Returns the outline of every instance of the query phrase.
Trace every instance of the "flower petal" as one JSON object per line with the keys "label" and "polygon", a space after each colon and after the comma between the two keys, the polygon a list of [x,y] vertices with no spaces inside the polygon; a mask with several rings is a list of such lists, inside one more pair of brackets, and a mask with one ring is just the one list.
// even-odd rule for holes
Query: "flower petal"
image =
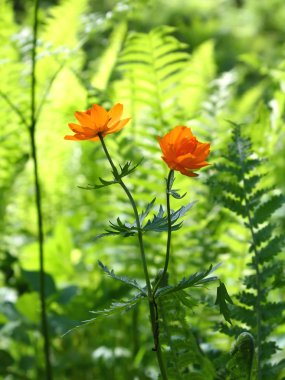
{"label": "flower petal", "polygon": [[85,136],[81,134],[76,134],[72,136],[68,135],[63,138],[66,140],[72,140],[77,141],[86,140]]}
{"label": "flower petal", "polygon": [[120,120],[123,110],[123,104],[118,103],[108,112],[102,107],[95,103],[91,108],[84,112],[75,111],[75,116],[81,125],[69,122],[69,128],[76,134],[72,135],[68,135],[64,137],[67,140],[81,141],[82,140],[99,141],[99,132],[103,137],[107,135],[118,131],[122,129],[131,118]]}
{"label": "flower petal", "polygon": [[109,119],[108,126],[111,127],[116,123],[118,122],[122,115],[123,111],[123,105],[119,103],[117,103],[108,113]]}
{"label": "flower petal", "polygon": [[158,139],[163,154],[162,158],[166,163],[170,169],[178,171],[184,175],[191,177],[195,177],[198,175],[192,171],[197,170],[205,166],[209,165],[206,159],[210,151],[210,143],[200,143],[192,133],[191,129],[185,126],[177,126],[163,137]]}
{"label": "flower petal", "polygon": [[100,140],[99,136],[95,136],[95,137],[88,139],[91,141],[96,141]]}
{"label": "flower petal", "polygon": [[74,113],[76,118],[82,126],[85,126],[90,128],[94,128],[94,123],[93,123],[90,115],[89,115],[85,112],[80,112],[78,111]]}
{"label": "flower petal", "polygon": [[195,152],[195,156],[200,157],[207,157],[210,151],[210,143],[200,143],[198,142]]}
{"label": "flower petal", "polygon": [[126,118],[128,119],[124,119],[118,122],[110,128],[105,132],[103,133],[107,135],[108,134],[116,132],[122,129],[127,123],[130,119],[131,118]]}
{"label": "flower petal", "polygon": [[182,169],[184,170],[180,170],[181,174],[185,175],[189,177],[196,177],[199,175],[191,171],[186,170]]}
{"label": "flower petal", "polygon": [[73,123],[69,123],[68,125],[71,130],[76,133],[82,133],[83,131],[83,127],[77,124]]}
{"label": "flower petal", "polygon": [[183,133],[187,127],[181,126],[176,126],[173,130],[166,135],[167,136],[168,134],[168,138],[167,139],[169,144],[175,144],[177,140],[178,139],[183,137]]}
{"label": "flower petal", "polygon": [[97,104],[94,104],[91,109],[91,117],[92,121],[95,125],[100,131],[103,130],[104,126],[106,126],[108,118],[108,112],[102,107]]}

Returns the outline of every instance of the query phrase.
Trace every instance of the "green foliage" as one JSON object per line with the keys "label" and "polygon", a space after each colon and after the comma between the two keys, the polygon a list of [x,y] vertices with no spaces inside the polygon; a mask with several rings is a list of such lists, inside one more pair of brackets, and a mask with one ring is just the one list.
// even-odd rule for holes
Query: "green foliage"
{"label": "green foliage", "polygon": [[[278,350],[278,345],[270,339],[275,330],[283,321],[282,311],[285,305],[282,299],[273,303],[270,296],[272,291],[277,291],[283,287],[273,281],[279,274],[276,264],[276,256],[281,252],[284,245],[284,235],[276,235],[275,226],[271,223],[270,218],[274,212],[280,208],[284,202],[284,195],[272,193],[272,190],[265,188],[261,183],[262,175],[259,168],[263,161],[254,156],[250,139],[242,134],[244,127],[234,124],[233,129],[232,141],[229,146],[225,164],[217,165],[218,177],[222,179],[220,183],[224,190],[221,194],[221,199],[226,207],[244,219],[244,227],[249,231],[249,238],[251,242],[249,248],[249,253],[251,260],[248,264],[252,272],[244,277],[245,290],[238,293],[237,297],[239,305],[233,308],[232,316],[237,321],[245,323],[247,327],[255,336],[257,349],[257,378],[272,378],[276,371],[275,367],[282,371],[282,365],[277,364],[267,368],[267,363]],[[231,329],[227,325],[221,329],[227,333],[231,333]],[[284,261],[278,260],[278,265],[284,265]],[[241,325],[236,331],[241,331],[244,329]]]}
{"label": "green foliage", "polygon": [[215,304],[220,306],[220,313],[224,316],[225,320],[231,323],[230,316],[231,315],[227,303],[233,304],[231,297],[230,297],[224,284],[220,280],[220,284],[218,288],[217,289],[217,295]]}
{"label": "green foliage", "polygon": [[145,288],[145,287],[143,288],[140,286],[136,280],[129,279],[125,276],[116,276],[113,270],[110,271],[104,264],[99,261],[99,265],[104,272],[109,276],[114,279],[122,282],[129,286],[130,286],[138,290],[144,294],[145,295],[147,295]]}
{"label": "green foliage", "polygon": [[183,278],[177,285],[173,286],[169,285],[165,287],[159,288],[156,293],[156,298],[162,297],[169,294],[182,291],[185,289],[192,287],[198,286],[206,283],[209,282],[217,280],[217,277],[208,277],[208,275],[212,273],[217,267],[217,266],[213,268],[211,265],[210,268],[207,270],[203,272],[199,273],[198,272],[192,275],[187,278]]}
{"label": "green foliage", "polygon": [[120,165],[120,173],[113,173],[114,177],[114,179],[110,181],[105,180],[99,177],[99,181],[101,182],[101,185],[89,185],[86,187],[80,186],[78,187],[84,189],[89,190],[93,190],[103,188],[107,186],[109,186],[113,184],[119,183],[119,180],[126,176],[130,175],[131,173],[135,171],[135,170],[141,162],[131,167],[131,162],[128,162],[123,166]]}
{"label": "green foliage", "polygon": [[[108,108],[118,101],[124,104],[124,113],[133,119],[119,134],[106,137],[106,142],[115,162],[123,164],[120,171],[139,205],[142,228],[146,228],[146,253],[151,277],[159,276],[164,263],[166,228],[165,210],[154,205],[165,205],[164,179],[168,167],[162,162],[157,138],[176,125],[189,125],[200,140],[212,142],[210,161],[212,165],[193,180],[177,174],[176,183],[181,192],[171,188],[172,218],[181,217],[186,210],[182,198],[185,192],[198,202],[183,217],[183,228],[179,228],[181,219],[174,222],[169,272],[170,284],[158,288],[162,350],[167,362],[170,379],[224,379],[231,366],[225,365],[232,341],[245,329],[253,333],[257,347],[256,318],[257,291],[255,249],[258,253],[258,264],[261,287],[261,338],[262,378],[281,380],[284,376],[284,265],[282,255],[285,221],[282,204],[285,189],[284,128],[285,109],[283,36],[285,20],[283,0],[269,1],[184,1],[144,1],[140,0],[104,2],[96,1],[40,1],[38,52],[36,68],[37,143],[44,213],[46,292],[54,378],[59,380],[132,379],[152,380],[157,377],[151,332],[144,328],[149,322],[141,265],[136,238],[122,239],[123,230],[128,234],[134,219],[121,191],[106,174],[107,165],[98,144],[65,142],[63,138],[76,110],[82,110],[97,102]],[[40,321],[38,243],[28,128],[30,116],[31,61],[33,1],[2,0],[0,7],[0,255],[0,378],[15,380],[23,378],[33,380],[45,378]],[[219,276],[226,284],[235,305],[230,304],[227,291],[220,284],[217,296],[217,307],[234,325],[221,327],[228,335],[219,333],[214,325],[220,321],[217,311],[199,304],[215,304],[213,292],[207,289],[216,277],[209,272],[211,264],[221,262]],[[227,162],[220,159],[227,147],[229,126],[226,119],[243,121],[251,142],[238,134],[230,147]],[[117,214],[120,221],[113,224],[121,231],[111,239],[94,239]],[[205,178],[215,179],[215,161],[219,170],[219,187],[208,187]],[[239,349],[236,353],[239,362],[250,364]],[[134,173],[132,163],[139,162],[142,156],[145,160]],[[231,212],[222,208],[221,196]],[[86,327],[73,329],[87,319]],[[98,191],[83,191],[79,188],[95,189],[103,187]],[[90,317],[89,310],[102,310],[94,314]],[[98,259],[105,263],[98,269]],[[148,231],[159,230],[160,234]]]}
{"label": "green foliage", "polygon": [[[178,292],[174,297],[166,296],[159,300],[159,307],[161,318],[161,342],[169,348],[165,352],[168,374],[170,379],[194,379],[201,380],[206,378],[211,379],[215,379],[215,369],[213,365],[206,355],[201,349],[198,334],[194,332],[192,326],[187,322],[185,310],[180,304],[181,300],[178,296]],[[194,305],[194,301],[192,301],[192,306]]]}
{"label": "green foliage", "polygon": [[249,380],[253,377],[251,377],[254,358],[254,340],[252,335],[246,332],[239,335],[235,344],[231,352],[231,357],[227,365],[228,370],[229,374],[227,378],[229,380]]}
{"label": "green foliage", "polygon": [[[160,205],[158,213],[153,215],[153,219],[148,219],[144,225],[143,223],[145,219],[148,215],[152,208],[154,204],[155,199],[149,204],[148,204],[145,211],[141,213],[140,220],[141,225],[140,227],[141,231],[146,232],[152,231],[155,232],[162,232],[168,230],[168,222],[166,213],[162,205]],[[130,223],[123,223],[118,216],[117,223],[110,222],[110,230],[106,230],[107,232],[96,237],[97,238],[113,235],[120,235],[126,237],[135,235],[138,231],[136,224],[136,222]],[[182,222],[176,223],[196,202],[192,202],[185,206],[181,206],[177,211],[171,211],[171,230],[175,231],[181,228]]]}

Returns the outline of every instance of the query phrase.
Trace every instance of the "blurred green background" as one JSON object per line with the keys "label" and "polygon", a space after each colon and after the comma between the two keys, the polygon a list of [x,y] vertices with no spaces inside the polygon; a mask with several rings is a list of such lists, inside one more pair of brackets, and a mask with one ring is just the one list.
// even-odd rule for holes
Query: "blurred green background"
{"label": "blurred green background", "polygon": [[[164,203],[164,177],[168,174],[156,138],[177,125],[189,125],[200,140],[212,142],[211,166],[193,180],[177,174],[177,186],[198,204],[186,215],[183,229],[173,234],[173,253],[170,264],[170,276],[175,279],[220,262],[219,275],[226,283],[231,297],[240,291],[242,278],[247,269],[249,237],[240,220],[223,208],[209,183],[216,175],[215,165],[226,152],[231,136],[231,127],[227,120],[247,124],[246,130],[253,142],[253,152],[267,159],[264,165],[264,185],[285,191],[285,129],[284,125],[285,81],[284,37],[285,33],[285,5],[283,0],[160,0],[107,1],[85,0],[52,1],[42,0],[40,4],[37,67],[37,143],[43,200],[48,317],[52,346],[52,359],[55,379],[123,379],[156,379],[157,373],[146,307],[142,305],[126,314],[98,321],[91,326],[78,329],[62,338],[65,332],[91,316],[90,310],[104,309],[114,300],[123,299],[129,292],[128,288],[109,279],[101,272],[97,264],[98,259],[121,274],[141,280],[143,276],[136,238],[94,239],[97,234],[104,232],[108,222],[120,216],[124,220],[132,220],[131,211],[121,190],[115,186],[95,191],[82,190],[78,186],[97,183],[99,175],[110,179],[109,169],[100,144],[88,142],[79,143],[62,140],[69,133],[67,122],[76,122],[73,115],[76,110],[82,111],[95,102],[108,108],[117,102],[124,103],[124,116],[133,118],[121,133],[107,136],[106,141],[115,163],[122,164],[129,160],[137,162],[143,157],[144,161],[127,180],[141,209],[156,196],[158,202]],[[32,42],[33,0],[2,0],[0,4],[0,115],[0,337],[0,379],[44,379],[44,364],[40,326],[38,273],[39,269],[35,196],[29,137],[24,121],[30,118],[31,54]],[[223,379],[223,357],[229,353],[234,338],[219,332],[220,316],[215,302],[215,288],[197,291],[197,299],[203,298],[205,305],[184,312],[183,318],[196,337],[205,354],[214,364],[212,378]],[[162,267],[166,234],[146,236],[147,258],[152,276]],[[285,343],[285,327],[283,323],[275,332],[274,338],[283,349]],[[280,230],[285,227],[284,208],[272,216]],[[175,208],[184,202],[172,200]],[[276,294],[276,299],[284,300],[284,294]],[[276,358],[284,357],[284,349]]]}

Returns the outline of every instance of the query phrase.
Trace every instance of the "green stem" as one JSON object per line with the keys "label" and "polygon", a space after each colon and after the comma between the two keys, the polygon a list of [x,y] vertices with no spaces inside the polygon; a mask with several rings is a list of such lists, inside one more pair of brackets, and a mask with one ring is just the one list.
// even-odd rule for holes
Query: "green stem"
{"label": "green stem", "polygon": [[125,192],[131,204],[135,216],[136,226],[137,227],[140,250],[147,290],[149,302],[149,307],[152,330],[154,342],[154,347],[153,349],[156,353],[159,366],[161,374],[163,380],[168,380],[166,372],[163,361],[162,354],[159,342],[158,312],[156,303],[154,295],[152,291],[147,265],[146,258],[143,241],[142,231],[137,208],[134,200],[129,190],[123,181],[120,177],[118,171],[113,162],[105,144],[103,136],[99,133],[98,135],[100,139],[103,149],[112,169],[113,174],[115,179],[121,186]]}
{"label": "green stem", "polygon": [[53,379],[50,357],[50,348],[48,327],[47,320],[47,315],[45,295],[45,283],[44,260],[44,244],[43,221],[42,209],[41,192],[39,176],[37,148],[35,139],[36,123],[36,75],[35,71],[36,67],[36,51],[38,27],[38,20],[39,0],[35,0],[34,14],[33,35],[32,58],[31,85],[31,118],[29,130],[30,136],[31,151],[34,169],[34,181],[36,202],[39,249],[39,263],[40,269],[39,278],[40,292],[41,314],[42,333],[44,340],[44,353],[46,373],[46,379],[49,380]]}
{"label": "green stem", "polygon": [[141,255],[146,282],[148,294],[149,298],[151,298],[152,294],[150,281],[147,267],[146,258],[144,250],[141,227],[140,224],[139,216],[135,202],[130,192],[126,186],[123,181],[119,176],[118,172],[110,156],[104,141],[104,138],[99,134],[98,133],[103,148],[107,158],[113,171],[113,174],[116,180],[121,186],[125,192],[132,206],[134,212],[138,233],[138,237]]}
{"label": "green stem", "polygon": [[171,177],[173,174],[173,170],[170,170],[169,173],[167,181],[166,196],[167,216],[168,224],[168,228],[167,243],[165,261],[163,271],[161,276],[158,280],[154,288],[154,293],[156,292],[160,284],[164,279],[167,273],[170,255],[171,239],[171,220],[170,199],[170,191]]}

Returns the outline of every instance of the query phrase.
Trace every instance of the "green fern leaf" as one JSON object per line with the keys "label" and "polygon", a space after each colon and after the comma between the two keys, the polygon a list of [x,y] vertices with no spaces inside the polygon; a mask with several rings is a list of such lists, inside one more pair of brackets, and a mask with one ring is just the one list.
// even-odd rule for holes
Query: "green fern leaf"
{"label": "green fern leaf", "polygon": [[255,210],[254,215],[252,219],[252,222],[255,227],[269,219],[269,218],[275,211],[281,207],[284,202],[284,197],[281,193],[280,195],[275,195],[273,196],[267,201],[262,204]]}
{"label": "green fern leaf", "polygon": [[222,198],[224,203],[227,208],[234,212],[238,215],[240,215],[243,217],[245,217],[247,213],[246,209],[241,203],[241,202],[229,196],[223,196]]}
{"label": "green fern leaf", "polygon": [[247,178],[244,178],[244,188],[247,194],[250,195],[254,190],[256,186],[260,181],[262,178],[262,176],[260,175],[253,175]]}
{"label": "green fern leaf", "polygon": [[279,253],[280,253],[282,245],[284,244],[285,238],[284,236],[277,236],[273,238],[264,246],[264,247],[260,249],[259,254],[259,260],[261,264],[262,264],[269,261],[273,259],[273,257]]}
{"label": "green fern leaf", "polygon": [[[255,242],[254,242],[256,246],[259,246],[264,242],[268,241],[273,234],[275,227],[274,225],[269,223],[257,231],[255,233]],[[250,250],[252,253],[254,245],[252,244],[250,247]]]}
{"label": "green fern leaf", "polygon": [[244,195],[243,189],[235,182],[225,181],[226,180],[222,181],[223,180],[219,181],[219,185],[223,191],[225,191],[235,196],[236,198],[243,199]]}

